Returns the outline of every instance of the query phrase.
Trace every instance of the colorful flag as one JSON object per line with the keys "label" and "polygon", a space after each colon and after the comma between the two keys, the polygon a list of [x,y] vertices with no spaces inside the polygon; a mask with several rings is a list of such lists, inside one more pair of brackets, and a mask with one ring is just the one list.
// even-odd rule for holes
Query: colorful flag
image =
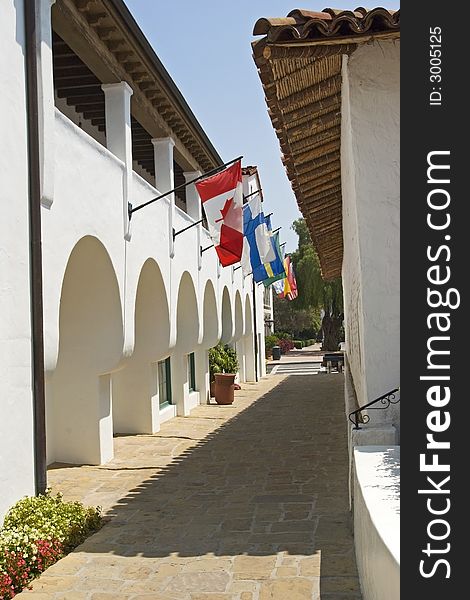
{"label": "colorful flag", "polygon": [[279,234],[275,233],[271,238],[272,247],[276,258],[272,261],[259,266],[253,270],[253,277],[256,282],[263,282],[266,288],[275,281],[286,277],[282,257],[282,252],[279,243]]}
{"label": "colorful flag", "polygon": [[284,270],[287,276],[280,280],[273,282],[273,287],[277,295],[281,299],[285,299],[290,292],[291,291],[287,274],[289,269],[289,262],[288,257],[285,257],[283,261],[284,266]]}
{"label": "colorful flag", "polygon": [[294,300],[298,295],[296,280],[292,263],[290,256],[286,257],[287,265],[287,270],[286,268],[287,275],[285,289],[284,288],[285,297],[289,300]]}
{"label": "colorful flag", "polygon": [[241,262],[243,275],[247,275],[263,264],[275,260],[276,256],[271,243],[271,236],[268,230],[266,220],[262,211],[260,194],[256,194],[252,199],[243,206],[244,232],[244,242],[242,258]]}
{"label": "colorful flag", "polygon": [[297,298],[298,294],[296,280],[293,267],[290,256],[286,256],[284,260],[284,270],[287,275],[282,281],[280,280],[273,282],[273,287],[275,291],[279,298],[284,299],[292,300]]}
{"label": "colorful flag", "polygon": [[195,183],[203,205],[211,238],[214,244],[221,264],[225,267],[240,261],[242,255],[243,243],[243,202],[241,161],[240,160],[231,166],[214,175]]}
{"label": "colorful flag", "polygon": [[284,280],[278,280],[274,282],[273,283],[273,287],[274,291],[277,295],[280,298],[284,298]]}

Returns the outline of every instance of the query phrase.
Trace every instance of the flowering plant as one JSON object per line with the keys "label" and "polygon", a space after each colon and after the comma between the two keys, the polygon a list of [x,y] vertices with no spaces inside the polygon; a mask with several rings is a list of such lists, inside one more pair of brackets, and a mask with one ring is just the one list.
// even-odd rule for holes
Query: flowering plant
{"label": "flowering plant", "polygon": [[286,353],[290,350],[294,348],[294,342],[290,339],[280,339],[279,342],[279,346],[281,350],[281,354],[285,354]]}
{"label": "flowering plant", "polygon": [[101,508],[84,507],[80,502],[63,502],[62,494],[52,495],[49,489],[44,495],[23,498],[10,509],[5,518],[3,526],[0,530],[0,599],[9,600],[22,590],[33,579],[80,543],[92,532],[98,529],[101,523]]}

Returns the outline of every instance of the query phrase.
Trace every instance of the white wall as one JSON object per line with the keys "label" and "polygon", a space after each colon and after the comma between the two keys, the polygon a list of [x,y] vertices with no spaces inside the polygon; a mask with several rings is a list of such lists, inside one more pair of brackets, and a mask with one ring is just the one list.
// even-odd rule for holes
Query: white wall
{"label": "white wall", "polygon": [[[399,141],[399,42],[389,41],[363,45],[348,58],[344,57],[342,95],[342,142],[341,151],[344,253],[343,272],[347,350],[350,368],[359,406],[398,386],[400,381],[399,360]],[[371,423],[397,422],[399,418],[398,407],[388,410],[371,412]]]}
{"label": "white wall", "polygon": [[[252,380],[254,370],[251,287],[251,277],[243,279],[241,269],[221,268],[213,247],[201,256],[199,250],[212,244],[207,231],[196,226],[176,238],[172,252],[171,226],[178,232],[196,220],[173,205],[170,196],[133,215],[129,231],[126,212],[128,198],[136,207],[162,192],[130,170],[126,153],[126,164],[52,105],[51,54],[43,51],[41,67],[43,96],[51,101],[42,103],[44,129],[42,153],[49,191],[42,207],[44,322],[46,385],[46,421],[48,462],[103,463],[113,456],[113,432],[156,432],[161,422],[177,411],[160,411],[155,377],[157,360],[171,355],[173,398],[179,415],[187,415],[197,402],[207,402],[208,374],[207,350],[221,339],[242,349],[245,378]],[[34,493],[31,372],[31,346],[25,91],[22,1],[0,0],[0,72],[5,119],[0,123],[3,156],[0,165],[2,204],[5,209],[0,228],[1,285],[0,290],[0,387],[0,515],[22,495]],[[187,378],[187,354],[195,351],[197,392],[190,394]],[[40,30],[47,39],[48,19],[45,8]],[[123,121],[122,142],[130,143]],[[112,134],[120,138],[117,123]]]}
{"label": "white wall", "polygon": [[[220,268],[214,248],[205,252],[199,264],[199,235],[203,248],[212,244],[207,232],[192,228],[176,238],[173,258],[169,258],[170,201],[165,198],[132,217],[130,241],[124,240],[122,206],[126,189],[124,164],[56,109],[55,120],[56,133],[55,192],[52,207],[43,209],[44,305],[46,338],[45,355],[47,369],[48,461],[101,463],[112,458],[112,432],[147,433],[157,431],[165,415],[160,415],[155,379],[155,362],[171,355],[173,400],[178,415],[187,416],[196,401],[207,401],[207,349],[219,340],[233,344],[246,334],[246,296],[251,294],[251,278],[242,279],[241,269]],[[81,312],[89,298],[95,298],[99,283],[93,279],[93,273],[105,256],[113,284],[103,279],[104,292],[113,287],[113,327],[106,313],[99,313],[98,301],[93,302],[94,311]],[[134,172],[131,180],[133,205],[137,206],[158,195],[158,191]],[[79,265],[90,264],[89,278],[86,267],[80,277],[74,274],[76,304],[66,301],[72,296],[67,291],[70,256],[82,256]],[[104,326],[111,347],[104,352],[109,357],[105,365],[95,358],[93,368],[85,368],[83,357],[88,361],[86,346],[91,343],[101,355]],[[80,408],[80,430],[88,432],[86,448],[72,432],[70,414],[64,397]],[[198,395],[190,394],[187,378],[187,354],[196,352]],[[80,353],[67,352],[70,322],[80,323]],[[192,223],[193,219],[176,207],[172,224],[177,231]],[[94,239],[95,255],[84,253],[83,243],[86,239]],[[105,415],[99,412],[99,406],[110,405]],[[103,382],[112,381],[103,397]],[[84,411],[84,395],[91,405]],[[150,263],[153,271],[152,277],[147,277]],[[257,303],[262,311],[262,296]],[[248,345],[249,360],[254,361]]]}
{"label": "white wall", "polygon": [[396,446],[362,446],[354,450],[355,475],[354,480],[355,491],[354,496],[354,535],[356,559],[362,592],[363,600],[400,600],[400,449]]}
{"label": "white wall", "polygon": [[7,508],[23,495],[34,493],[31,346],[28,195],[28,163],[27,158],[24,47],[24,18],[22,1],[0,0],[0,79],[2,110],[3,117],[0,121],[0,135],[2,154],[0,162],[0,203],[2,210],[0,221],[0,436],[0,519]]}

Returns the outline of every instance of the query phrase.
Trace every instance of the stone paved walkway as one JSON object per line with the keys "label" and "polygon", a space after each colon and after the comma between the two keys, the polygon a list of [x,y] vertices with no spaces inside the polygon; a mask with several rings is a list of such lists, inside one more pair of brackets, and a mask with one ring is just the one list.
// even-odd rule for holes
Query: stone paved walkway
{"label": "stone paved walkway", "polygon": [[211,405],[197,407],[188,418],[176,418],[164,424],[157,435],[123,436],[116,438],[116,459],[101,467],[64,467],[50,470],[49,481],[54,490],[63,490],[65,497],[103,506],[110,519],[104,527],[73,552],[45,572],[33,585],[33,590],[19,594],[32,600],[320,600],[360,600],[348,507],[346,429],[343,404],[343,376],[336,374],[282,378],[275,375],[256,384],[245,384],[231,407]]}

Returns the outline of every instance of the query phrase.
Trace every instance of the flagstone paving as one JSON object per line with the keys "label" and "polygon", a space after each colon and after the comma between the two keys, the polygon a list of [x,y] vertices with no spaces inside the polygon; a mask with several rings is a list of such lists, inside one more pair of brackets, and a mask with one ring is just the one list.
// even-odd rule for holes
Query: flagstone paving
{"label": "flagstone paving", "polygon": [[33,585],[33,589],[20,594],[33,600],[320,600],[360,600],[348,502],[348,462],[342,374],[299,376],[271,376],[256,384],[244,384],[232,406],[205,405],[195,408],[188,418],[176,418],[164,424],[158,434],[123,436],[115,438],[115,459],[104,466],[61,467],[49,470],[49,482],[54,491],[63,491],[65,498],[103,506],[108,523],[76,550],[47,570]]}

